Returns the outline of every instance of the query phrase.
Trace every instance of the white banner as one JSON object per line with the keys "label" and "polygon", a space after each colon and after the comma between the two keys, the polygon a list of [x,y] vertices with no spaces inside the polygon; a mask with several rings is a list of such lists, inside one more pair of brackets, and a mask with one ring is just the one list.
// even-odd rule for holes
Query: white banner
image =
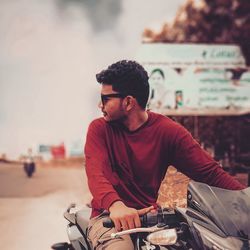
{"label": "white banner", "polygon": [[156,66],[184,67],[192,66],[207,67],[221,67],[225,68],[245,67],[245,60],[243,56],[239,47],[235,45],[217,45],[195,44],[183,44],[151,43],[142,44],[137,53],[136,58],[138,61],[142,62],[147,65]]}
{"label": "white banner", "polygon": [[[151,57],[147,48],[149,47],[147,43],[139,51],[137,59],[145,68],[148,71],[151,90],[149,104],[150,109],[166,114],[220,114],[227,115],[246,113],[250,112],[250,70],[245,67],[244,60],[237,46],[201,45],[186,45],[150,44]],[[166,46],[165,62],[163,59],[163,55],[159,54],[158,49],[163,52],[163,46]],[[207,62],[202,55],[205,53],[211,57]],[[220,54],[219,59],[211,56],[216,54]],[[222,55],[228,57],[228,60],[222,58]],[[178,60],[180,66],[175,66]],[[199,52],[202,56],[198,59]],[[174,58],[175,51],[177,56]],[[239,64],[241,67],[234,66]],[[142,51],[145,52],[144,56]]]}

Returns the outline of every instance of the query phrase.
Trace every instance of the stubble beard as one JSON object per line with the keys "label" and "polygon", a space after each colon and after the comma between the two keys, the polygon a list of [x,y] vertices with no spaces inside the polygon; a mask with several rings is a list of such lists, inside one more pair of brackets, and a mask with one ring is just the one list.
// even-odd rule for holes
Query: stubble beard
{"label": "stubble beard", "polygon": [[[104,118],[106,122],[114,124],[124,124],[125,120],[126,122],[127,117],[123,109],[122,108],[121,106],[120,109],[117,113],[116,115],[113,116],[113,117],[108,114],[107,112],[104,112]],[[120,112],[120,115],[117,115],[119,114]]]}

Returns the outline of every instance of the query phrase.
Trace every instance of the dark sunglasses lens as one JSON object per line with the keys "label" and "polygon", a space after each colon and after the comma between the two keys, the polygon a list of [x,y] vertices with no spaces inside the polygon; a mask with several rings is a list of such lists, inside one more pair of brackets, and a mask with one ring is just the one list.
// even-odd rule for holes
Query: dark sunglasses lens
{"label": "dark sunglasses lens", "polygon": [[119,93],[115,93],[113,94],[101,95],[101,100],[103,105],[111,98],[124,98],[124,95]]}
{"label": "dark sunglasses lens", "polygon": [[102,104],[106,103],[108,99],[108,97],[102,95],[101,98]]}

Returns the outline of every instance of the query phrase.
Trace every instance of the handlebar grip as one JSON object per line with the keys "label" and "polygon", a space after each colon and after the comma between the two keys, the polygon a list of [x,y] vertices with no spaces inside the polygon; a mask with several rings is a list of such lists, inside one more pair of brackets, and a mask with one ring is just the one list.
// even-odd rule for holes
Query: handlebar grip
{"label": "handlebar grip", "polygon": [[[175,225],[178,220],[174,210],[168,209],[161,209],[157,211],[159,212],[150,212],[144,215],[140,216],[141,223],[142,227],[149,227],[162,223],[170,225]],[[105,220],[103,222],[103,226],[107,228],[111,228],[115,226],[113,222],[110,218],[105,218]]]}
{"label": "handlebar grip", "polygon": [[111,228],[115,226],[113,221],[109,218],[106,218],[103,222],[103,226],[107,228]]}
{"label": "handlebar grip", "polygon": [[[110,228],[115,227],[114,222],[108,217],[109,218],[105,218],[103,221],[103,226],[107,228]],[[139,217],[142,225],[144,226],[147,225],[150,220],[147,215],[144,215]],[[154,222],[152,223],[151,221],[151,224],[157,224],[157,221],[153,220]],[[155,218],[155,215],[152,217]],[[149,218],[151,218],[150,215]]]}

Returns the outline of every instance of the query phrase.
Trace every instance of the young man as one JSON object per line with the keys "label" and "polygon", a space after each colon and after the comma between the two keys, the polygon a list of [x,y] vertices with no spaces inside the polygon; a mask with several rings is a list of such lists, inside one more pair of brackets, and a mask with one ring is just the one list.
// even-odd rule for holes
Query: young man
{"label": "young man", "polygon": [[146,110],[149,93],[148,75],[142,66],[135,62],[123,60],[113,64],[95,76],[101,85],[101,102],[99,106],[104,117],[94,120],[89,126],[85,148],[86,166],[89,187],[93,196],[92,205],[92,214],[88,232],[88,236],[95,249],[133,249],[133,245],[129,235],[119,239],[106,241],[102,240],[112,231],[102,227],[102,220],[107,216],[104,212],[108,210],[110,218],[114,221],[115,227],[111,230],[125,230],[140,226],[139,215],[146,213],[153,209],[156,204],[158,190],[169,165],[173,165],[179,170],[194,180],[206,183],[210,185],[233,190],[245,187],[228,175],[199,145],[185,128],[166,117]]}

